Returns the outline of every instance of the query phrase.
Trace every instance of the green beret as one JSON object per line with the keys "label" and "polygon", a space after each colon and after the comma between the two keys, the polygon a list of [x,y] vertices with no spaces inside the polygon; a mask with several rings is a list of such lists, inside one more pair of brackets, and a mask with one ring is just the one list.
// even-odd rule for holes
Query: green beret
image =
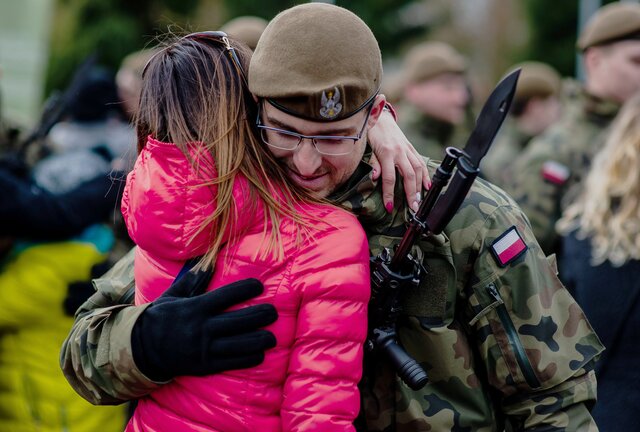
{"label": "green beret", "polygon": [[315,121],[334,121],[349,117],[363,109],[377,94],[381,85],[382,65],[380,49],[372,32],[360,18],[348,10],[334,5],[319,3],[309,3],[293,7],[278,14],[268,25],[258,43],[250,63],[248,78],[250,91],[255,95],[266,99],[279,109],[295,116]]}
{"label": "green beret", "polygon": [[457,52],[454,48],[447,44],[442,42],[424,42],[413,47],[406,56],[403,68],[405,75],[405,84],[417,83],[431,79],[443,73],[464,73],[466,69],[466,62],[463,56]]}
{"label": "green beret", "polygon": [[583,51],[590,47],[607,44],[621,40],[640,38],[640,4],[636,3],[620,2],[615,2],[602,7],[593,16],[589,21],[580,36],[577,43],[577,47]]}
{"label": "green beret", "polygon": [[254,50],[262,33],[266,27],[268,23],[265,19],[253,16],[241,16],[227,22],[220,30],[225,32],[232,38],[240,41],[246,44],[250,48]]}
{"label": "green beret", "polygon": [[531,61],[533,62],[524,62],[513,66],[511,69],[521,68],[521,72],[518,81],[514,98],[515,101],[524,101],[533,97],[540,97],[544,98],[553,95],[559,95],[561,88],[561,77],[557,71],[550,66],[544,63]]}

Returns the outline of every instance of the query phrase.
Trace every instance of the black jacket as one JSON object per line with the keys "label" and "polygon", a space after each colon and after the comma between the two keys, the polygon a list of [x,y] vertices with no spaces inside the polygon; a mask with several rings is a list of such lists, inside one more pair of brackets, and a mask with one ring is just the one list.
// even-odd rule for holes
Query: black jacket
{"label": "black jacket", "polygon": [[614,267],[608,262],[595,266],[590,265],[591,245],[589,240],[578,240],[573,233],[563,238],[561,277],[582,308],[606,349],[596,366],[598,385],[597,403],[592,414],[601,432],[637,430],[640,419],[640,261],[630,261],[620,267]]}

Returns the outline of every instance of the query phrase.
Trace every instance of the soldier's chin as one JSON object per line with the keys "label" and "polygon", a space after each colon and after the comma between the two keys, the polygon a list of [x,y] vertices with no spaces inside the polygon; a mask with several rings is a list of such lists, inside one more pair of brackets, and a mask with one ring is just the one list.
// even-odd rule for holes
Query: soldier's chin
{"label": "soldier's chin", "polygon": [[314,196],[318,198],[324,198],[329,195],[328,184],[328,174],[321,175],[319,176],[305,177],[298,174],[295,171],[289,170],[288,174],[290,179],[296,184],[310,193]]}

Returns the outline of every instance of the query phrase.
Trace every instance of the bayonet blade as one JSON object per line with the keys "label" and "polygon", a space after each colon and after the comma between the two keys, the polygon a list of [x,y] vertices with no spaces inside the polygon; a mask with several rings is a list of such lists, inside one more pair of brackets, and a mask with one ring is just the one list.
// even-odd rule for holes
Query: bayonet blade
{"label": "bayonet blade", "polygon": [[507,114],[513,98],[518,78],[521,70],[517,69],[508,75],[498,84],[485,103],[477,120],[474,128],[463,151],[464,155],[460,156],[456,164],[457,168],[450,185],[444,193],[438,197],[434,206],[427,216],[426,223],[432,234],[439,234],[446,226],[459,208],[472,185],[479,171],[479,163],[490,147]]}
{"label": "bayonet blade", "polygon": [[487,152],[490,147],[508,112],[515,93],[516,86],[521,69],[519,68],[510,73],[500,81],[487,99],[478,117],[474,128],[463,150],[468,157],[469,161],[477,168],[482,158]]}

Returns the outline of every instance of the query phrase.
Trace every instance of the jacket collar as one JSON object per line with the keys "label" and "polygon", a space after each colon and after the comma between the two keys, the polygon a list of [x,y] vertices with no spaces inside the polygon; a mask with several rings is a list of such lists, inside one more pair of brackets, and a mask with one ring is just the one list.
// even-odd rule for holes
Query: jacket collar
{"label": "jacket collar", "polygon": [[620,104],[617,103],[610,100],[606,100],[593,95],[589,93],[583,88],[581,95],[582,96],[585,113],[591,120],[598,124],[607,125],[617,114],[620,108]]}
{"label": "jacket collar", "polygon": [[[404,200],[396,201],[394,210],[391,214],[386,211],[382,197],[382,183],[378,180],[372,180],[372,167],[369,163],[372,153],[371,147],[367,146],[363,158],[352,175],[342,186],[329,196],[330,201],[356,215],[367,231],[374,232],[391,226],[399,212],[404,216]],[[404,197],[401,181],[396,181],[395,197]]]}

